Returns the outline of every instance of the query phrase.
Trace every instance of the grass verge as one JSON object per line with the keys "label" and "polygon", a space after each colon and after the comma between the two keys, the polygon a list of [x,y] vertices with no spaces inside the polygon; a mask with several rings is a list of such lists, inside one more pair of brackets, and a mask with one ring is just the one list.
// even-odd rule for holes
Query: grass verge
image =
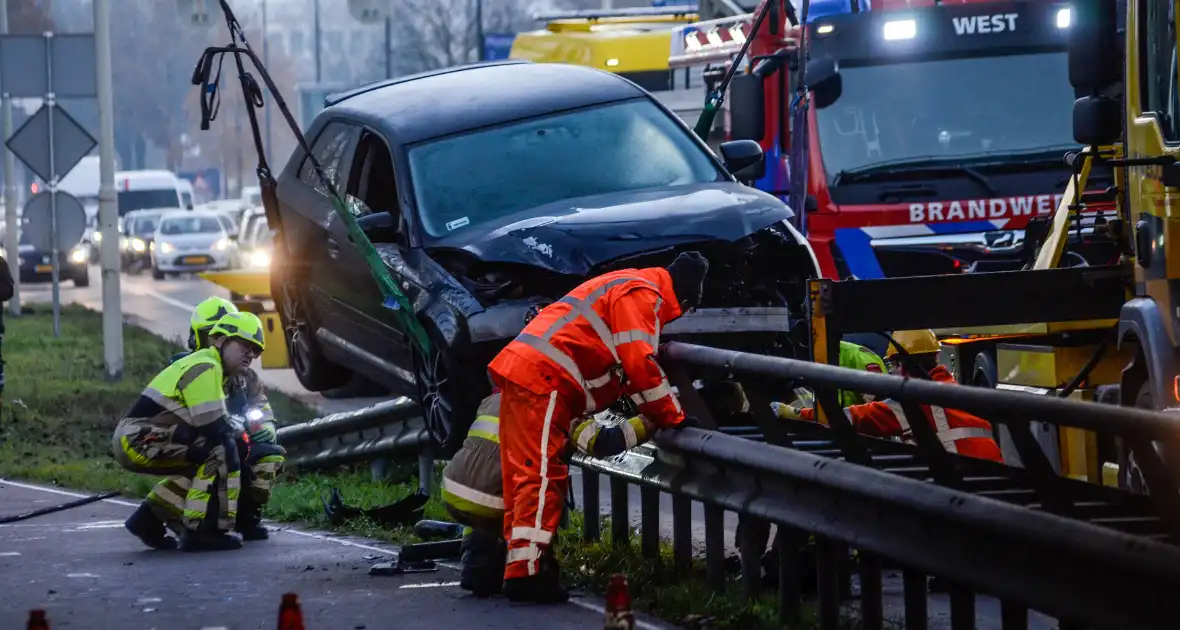
{"label": "grass verge", "polygon": [[[110,456],[110,436],[116,424],[144,387],[180,347],[135,326],[124,326],[125,354],[124,379],[113,383],[104,378],[100,314],[76,305],[62,310],[61,336],[54,338],[48,307],[31,306],[20,318],[9,318],[2,348],[7,382],[0,414],[0,477],[46,482],[84,491],[118,490],[135,499],[144,497],[157,478],[126,472]],[[772,596],[745,603],[734,578],[721,593],[705,585],[703,564],[697,561],[687,574],[674,571],[670,546],[664,544],[657,562],[641,556],[637,535],[620,548],[611,543],[609,523],[604,519],[602,540],[591,543],[582,542],[582,514],[575,512],[559,538],[558,553],[567,578],[575,586],[602,594],[611,574],[627,574],[635,607],[672,622],[708,617],[708,628],[758,630],[783,627],[812,628],[810,611],[795,625],[781,623]],[[367,470],[346,467],[330,473],[300,474],[289,470],[275,490],[266,509],[269,518],[397,543],[417,541],[411,527],[391,529],[365,518],[352,519],[335,528],[328,522],[321,500],[334,488],[339,489],[347,504],[364,509],[389,504],[417,490],[413,462],[394,469],[402,474],[391,482],[375,483]],[[271,391],[270,400],[280,421],[295,423],[315,417],[312,410],[283,394]],[[426,505],[425,518],[444,520],[449,517],[436,496]]]}
{"label": "grass verge", "polygon": [[[73,304],[62,308],[60,337],[55,337],[48,305],[27,305],[22,316],[5,320],[6,331],[0,351],[4,357],[6,382],[0,414],[0,477],[32,479],[89,491],[119,490],[130,496],[143,497],[156,479],[123,471],[110,456],[110,439],[116,425],[146,385],[182,347],[135,326],[124,325],[124,375],[121,381],[108,381],[105,377],[100,313]],[[269,398],[276,415],[284,423],[302,422],[315,416],[312,410],[280,392],[270,391]]]}

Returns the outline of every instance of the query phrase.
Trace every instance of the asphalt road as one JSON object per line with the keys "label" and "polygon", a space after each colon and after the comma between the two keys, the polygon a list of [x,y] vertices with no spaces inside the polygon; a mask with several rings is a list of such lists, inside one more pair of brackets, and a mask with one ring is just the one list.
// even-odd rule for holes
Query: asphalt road
{"label": "asphalt road", "polygon": [[[228,292],[213,284],[196,277],[183,277],[159,281],[153,280],[149,274],[121,277],[122,307],[126,320],[167,338],[182,339],[187,337],[187,318],[194,305],[211,294],[229,298]],[[329,400],[301,388],[290,370],[259,370],[268,386],[288,393],[327,413],[363,407],[379,400],[370,398]],[[84,289],[73,288],[68,282],[61,288],[62,302],[75,302],[97,310],[102,310],[101,275],[97,268],[91,268],[92,286]],[[368,576],[358,569],[361,579],[349,581],[344,578],[353,572],[350,567],[338,582],[317,591],[317,597],[348,602],[357,596],[351,589],[368,588]],[[886,618],[901,619],[904,611],[900,576],[887,574],[884,579]],[[977,601],[977,628],[1000,630],[999,601],[980,596]],[[950,629],[949,600],[945,595],[931,594],[929,605],[930,618],[929,627],[933,630]],[[27,302],[50,302],[50,285],[22,285],[22,301]],[[300,546],[310,544],[299,534],[293,534],[298,543],[292,541],[292,534],[283,534],[275,540],[282,545],[291,545],[290,553],[297,557],[304,553],[313,555],[320,552]],[[694,543],[703,550],[704,532],[703,506],[693,504]],[[665,537],[671,538],[671,497],[662,493],[660,526]],[[725,520],[727,553],[736,553],[733,543],[737,522],[736,514],[726,514]],[[637,528],[641,514],[638,488],[630,488],[629,509],[633,526]],[[601,479],[600,504],[603,514],[610,514],[609,480]],[[1030,618],[1030,628],[1045,630],[1056,627],[1056,623],[1034,613]],[[573,467],[571,474],[578,506],[582,504],[581,471]],[[201,559],[210,576],[216,573],[217,561]],[[111,539],[125,539],[119,528],[97,528],[108,533],[115,532]],[[7,507],[9,489],[0,492],[0,506]],[[276,594],[258,606],[277,606],[278,598]],[[125,555],[137,548],[125,540],[118,548],[126,547]],[[316,584],[291,577],[292,583],[299,585]],[[6,565],[0,564],[7,579],[12,573]],[[112,510],[108,504],[100,504],[95,510]],[[0,545],[4,544],[4,526],[0,526]],[[496,627],[514,627],[511,616],[503,622],[510,624]],[[9,560],[0,548],[0,563]],[[427,590],[447,592],[456,589],[442,588]],[[432,620],[428,627],[437,627]],[[76,519],[77,511],[69,514]],[[453,597],[441,601],[452,602]],[[334,627],[348,627],[337,623]],[[299,567],[316,565],[307,563]]]}
{"label": "asphalt road", "polygon": [[[458,574],[448,565],[435,572],[391,577],[368,576],[369,565],[392,556],[397,549],[374,541],[341,538],[288,528],[273,531],[269,541],[249,543],[240,551],[191,554],[148,550],[121,527],[135,504],[120,500],[111,500],[0,526],[0,586],[6,593],[0,611],[0,628],[23,627],[30,609],[44,608],[52,628],[245,630],[274,627],[282,594],[292,592],[299,596],[307,627],[341,629],[534,628],[543,627],[559,630],[601,627],[603,616],[600,600],[576,596],[569,604],[551,607],[512,604],[500,597],[479,601],[457,587]],[[77,494],[0,480],[0,515],[11,515],[70,501]],[[638,627],[652,630],[669,627],[642,619]]]}

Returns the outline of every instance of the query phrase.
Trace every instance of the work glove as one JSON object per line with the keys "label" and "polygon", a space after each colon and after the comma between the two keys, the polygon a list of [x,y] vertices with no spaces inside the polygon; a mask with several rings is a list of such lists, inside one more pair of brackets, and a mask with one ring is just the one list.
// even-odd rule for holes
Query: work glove
{"label": "work glove", "polygon": [[247,428],[251,442],[260,444],[267,443],[277,443],[277,430],[274,422],[260,421],[248,421]]}
{"label": "work glove", "polygon": [[803,419],[798,410],[792,406],[779,402],[772,402],[771,407],[778,418],[790,420],[801,420]]}

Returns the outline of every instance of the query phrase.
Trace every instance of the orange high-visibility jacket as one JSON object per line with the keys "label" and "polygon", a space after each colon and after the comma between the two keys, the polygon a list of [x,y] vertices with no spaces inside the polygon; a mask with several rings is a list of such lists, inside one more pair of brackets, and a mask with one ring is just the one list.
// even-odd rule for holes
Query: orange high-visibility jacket
{"label": "orange high-visibility jacket", "polygon": [[[927,405],[921,405],[925,420],[935,428],[937,436],[948,451],[978,458],[1002,462],[1002,454],[993,437],[991,424],[986,420],[962,411]],[[891,400],[884,400],[845,408],[845,413],[857,432],[880,437],[898,437],[907,442],[914,442],[911,426],[899,402]],[[930,374],[932,380],[937,382],[954,383],[954,379],[944,366],[938,365]],[[800,410],[800,417],[806,420],[814,420],[814,410],[810,408]]]}
{"label": "orange high-visibility jacket", "polygon": [[664,267],[614,271],[586,281],[560,300],[543,309],[507,347],[488,365],[494,381],[510,381],[539,395],[547,395],[556,388],[578,416],[611,405],[623,392],[629,395],[642,413],[660,428],[677,424],[685,417],[681,407],[656,359],[660,331],[665,324],[682,315],[670,276]]}

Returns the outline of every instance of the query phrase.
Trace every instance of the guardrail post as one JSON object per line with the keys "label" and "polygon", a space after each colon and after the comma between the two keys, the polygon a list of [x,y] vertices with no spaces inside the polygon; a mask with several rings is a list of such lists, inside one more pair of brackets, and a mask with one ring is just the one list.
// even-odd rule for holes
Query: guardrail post
{"label": "guardrail post", "polygon": [[761,559],[765,549],[768,532],[768,524],[764,521],[752,517],[744,516],[740,519],[739,532],[740,543],[739,547],[741,564],[742,588],[742,595],[748,601],[756,600],[760,591],[762,574]]}
{"label": "guardrail post", "polygon": [[611,476],[610,481],[611,505],[611,543],[615,548],[625,547],[629,541],[629,485],[624,479]]}
{"label": "guardrail post", "polygon": [[692,501],[686,497],[673,495],[672,500],[673,540],[673,558],[676,571],[683,574],[691,569],[692,559],[692,517],[691,513]]}
{"label": "guardrail post", "polygon": [[928,592],[927,575],[922,572],[906,569],[903,572],[905,630],[923,630],[927,629],[928,603]]}
{"label": "guardrail post", "polygon": [[801,546],[806,543],[808,537],[805,531],[787,525],[777,524],[777,529],[772,547],[777,555],[778,602],[781,619],[788,623],[798,620],[801,607],[799,560]]}
{"label": "guardrail post", "polygon": [[951,583],[949,589],[952,630],[975,630],[975,593],[968,588],[959,583]]}
{"label": "guardrail post", "polygon": [[824,536],[815,535],[815,552],[817,568],[818,614],[820,630],[834,630],[839,628],[840,618],[841,587],[840,582],[840,571],[843,560],[839,553],[840,546]]}
{"label": "guardrail post", "polygon": [[585,469],[581,469],[583,496],[583,541],[589,543],[596,542],[601,538],[600,525],[600,477],[598,473]]}
{"label": "guardrail post", "polygon": [[659,507],[660,492],[656,489],[643,486],[640,488],[641,510],[641,547],[643,556],[650,559],[659,559],[660,534]]}
{"label": "guardrail post", "polygon": [[716,590],[724,589],[725,585],[724,550],[724,509],[710,504],[704,504],[705,518],[706,581],[709,587]]}
{"label": "guardrail post", "polygon": [[1022,604],[1008,600],[1001,600],[1001,621],[1003,630],[1028,630],[1028,609]]}
{"label": "guardrail post", "polygon": [[858,550],[860,580],[861,602],[860,610],[862,630],[881,630],[883,626],[883,600],[881,566],[881,558],[873,554],[862,550]]}
{"label": "guardrail post", "polygon": [[419,487],[421,491],[433,495],[436,489],[437,483],[434,467],[435,453],[433,446],[429,445],[425,445],[419,453],[418,460]]}

